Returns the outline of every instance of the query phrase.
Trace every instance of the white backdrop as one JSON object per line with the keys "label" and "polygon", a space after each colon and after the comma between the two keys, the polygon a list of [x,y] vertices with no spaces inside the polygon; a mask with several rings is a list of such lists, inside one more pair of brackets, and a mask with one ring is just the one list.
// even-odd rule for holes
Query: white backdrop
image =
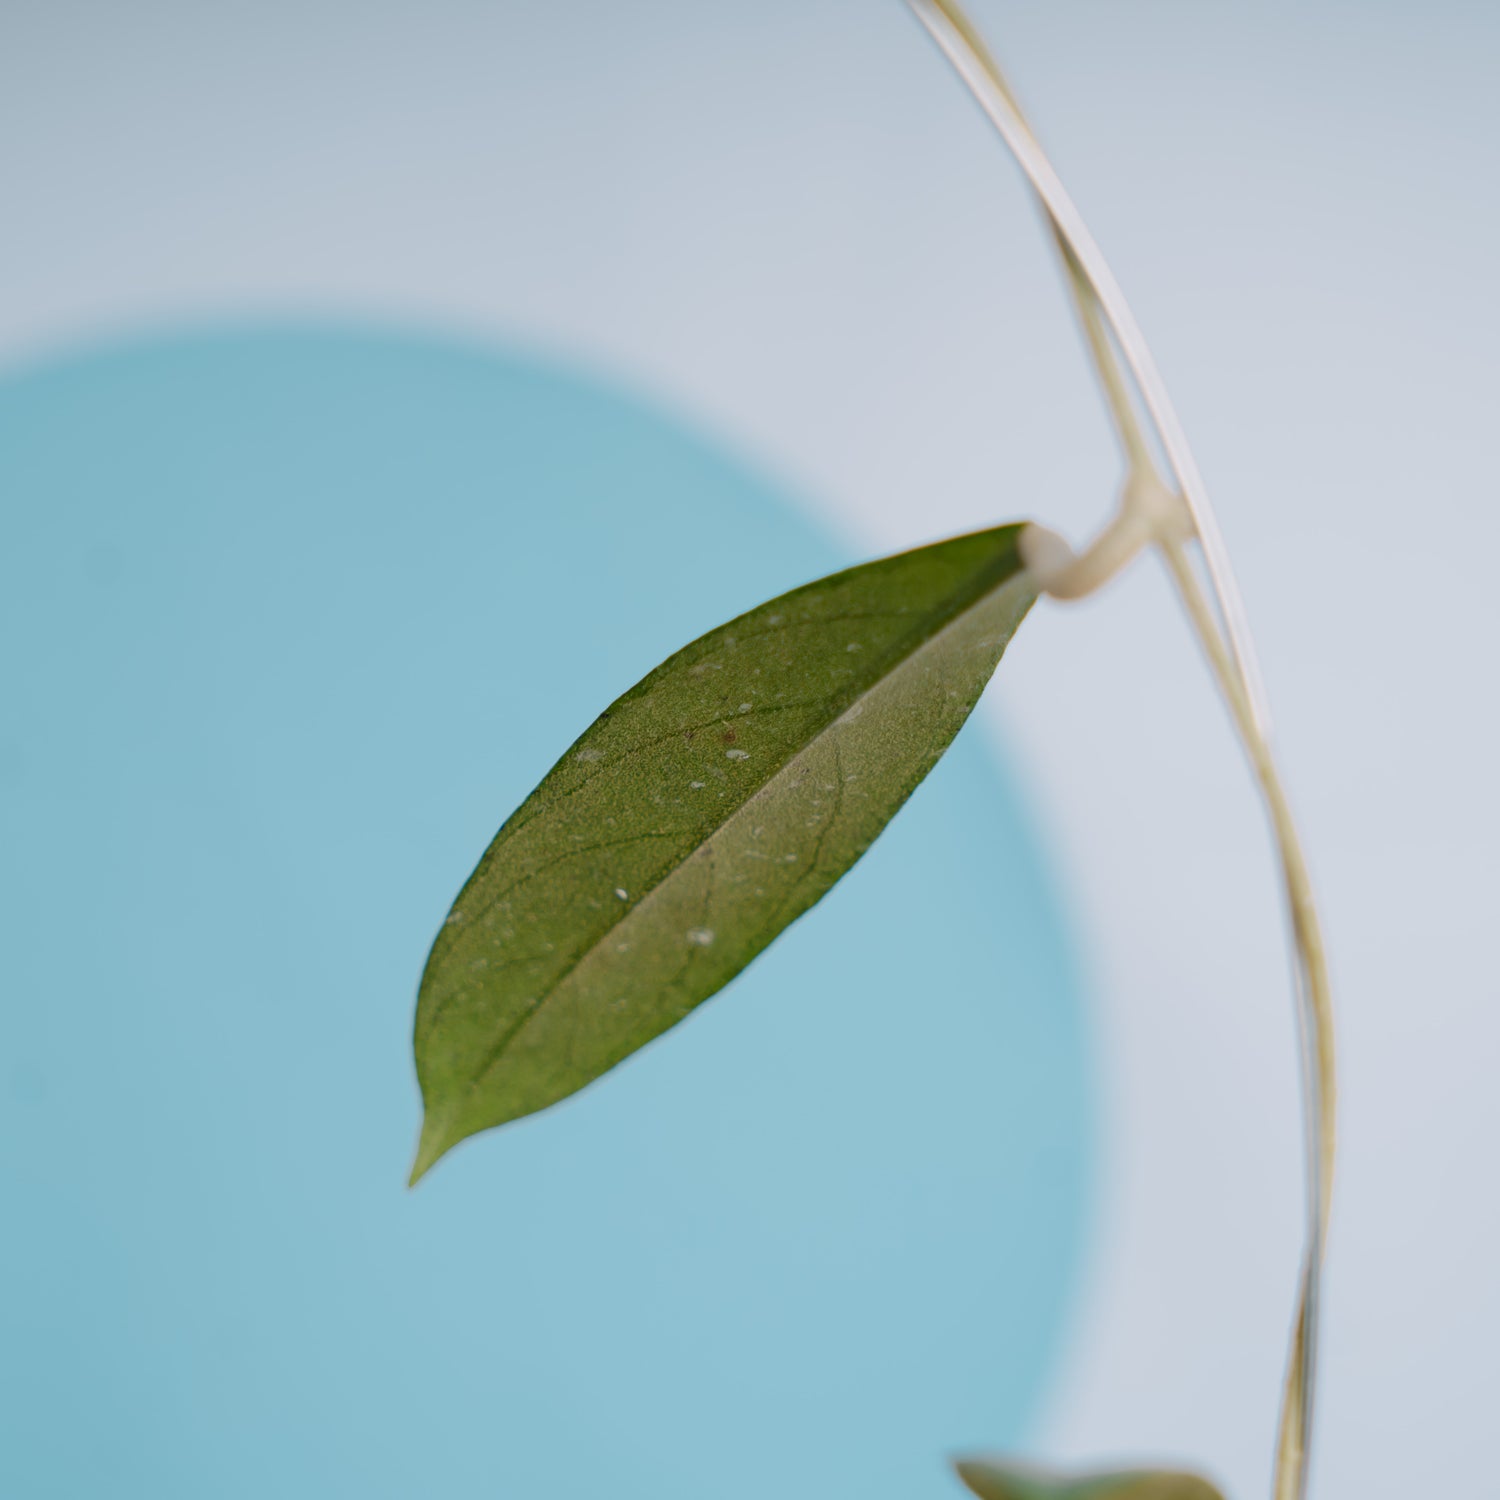
{"label": "white backdrop", "polygon": [[[1115,460],[1046,244],[1015,171],[901,4],[392,5],[310,0],[291,8],[51,3],[10,3],[0,29],[0,356],[8,364],[76,340],[200,316],[339,312],[522,339],[628,381],[785,477],[863,552],[1024,514],[1080,536],[1110,504]],[[1064,0],[1049,6],[975,5],[1154,343],[1218,503],[1259,637],[1288,772],[1325,902],[1338,992],[1345,1088],[1317,1488],[1324,1495],[1484,1493],[1500,1385],[1500,1221],[1493,1163],[1500,1136],[1500,989],[1485,938],[1497,887],[1496,482],[1500,123],[1500,16],[1462,3],[1187,5]],[[1300,1231],[1293,1032],[1268,843],[1224,720],[1160,576],[1146,565],[1086,606],[1042,608],[989,697],[1036,791],[1087,933],[1106,1086],[1105,1199],[1084,1302],[1038,1448],[1060,1458],[1152,1451],[1198,1458],[1245,1495],[1264,1492]]]}

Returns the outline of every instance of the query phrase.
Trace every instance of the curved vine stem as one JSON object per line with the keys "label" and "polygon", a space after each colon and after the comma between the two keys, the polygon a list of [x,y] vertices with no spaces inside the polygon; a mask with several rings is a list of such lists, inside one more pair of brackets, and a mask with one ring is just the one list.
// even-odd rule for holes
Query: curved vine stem
{"label": "curved vine stem", "polygon": [[[1040,201],[1048,220],[1127,466],[1119,515],[1080,556],[1053,534],[1032,527],[1028,560],[1043,587],[1060,597],[1078,597],[1096,587],[1144,545],[1157,545],[1225,701],[1259,787],[1279,857],[1292,940],[1306,1143],[1307,1215],[1306,1242],[1288,1366],[1283,1389],[1273,1483],[1273,1500],[1305,1500],[1312,1432],[1323,1252],[1327,1229],[1335,1150],[1335,1080],[1331,997],[1323,943],[1306,862],[1271,746],[1270,719],[1245,614],[1203,480],[1144,338],[1102,254],[1042,149],[1003,75],[956,0],[909,0],[909,4],[1006,142]],[[1198,540],[1209,587],[1206,592],[1187,548]],[[1164,480],[1153,455],[1152,435],[1165,459],[1171,484]]]}

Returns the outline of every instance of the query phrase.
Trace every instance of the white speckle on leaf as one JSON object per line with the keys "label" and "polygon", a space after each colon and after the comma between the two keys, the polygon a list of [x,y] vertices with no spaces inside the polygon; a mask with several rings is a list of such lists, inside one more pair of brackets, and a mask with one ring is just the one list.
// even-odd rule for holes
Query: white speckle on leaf
{"label": "white speckle on leaf", "polygon": [[773,614],[767,617],[767,623],[772,626],[780,625],[783,621],[784,617],[780,614]]}
{"label": "white speckle on leaf", "polygon": [[846,651],[850,653],[858,652],[863,649],[862,643],[856,642],[851,642],[846,647]]}
{"label": "white speckle on leaf", "polygon": [[614,891],[615,896],[622,901],[628,899],[628,892],[623,888],[616,887]]}
{"label": "white speckle on leaf", "polygon": [[726,757],[732,760],[744,760],[749,758],[749,752],[741,749],[733,748],[725,752]]}
{"label": "white speckle on leaf", "polygon": [[715,934],[712,929],[701,927],[688,929],[686,936],[687,941],[694,946],[705,947],[711,946],[715,939]]}
{"label": "white speckle on leaf", "polygon": [[689,783],[691,789],[703,789],[706,784],[703,782],[694,780]]}
{"label": "white speckle on leaf", "polygon": [[450,925],[458,923],[463,920],[463,913],[456,911],[452,911],[445,920],[445,925]]}
{"label": "white speckle on leaf", "polygon": [[587,763],[594,762],[602,759],[602,753],[590,747],[585,747],[576,753],[574,757],[575,761]]}
{"label": "white speckle on leaf", "polygon": [[798,856],[796,852],[790,852],[782,856],[782,861],[789,864],[797,862]]}
{"label": "white speckle on leaf", "polygon": [[741,703],[738,710],[741,714],[750,712],[752,708],[752,704],[748,703]]}

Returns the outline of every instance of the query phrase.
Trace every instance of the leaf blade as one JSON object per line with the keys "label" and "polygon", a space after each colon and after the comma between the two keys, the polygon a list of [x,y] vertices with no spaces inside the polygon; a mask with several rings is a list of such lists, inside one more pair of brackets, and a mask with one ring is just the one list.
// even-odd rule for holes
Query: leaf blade
{"label": "leaf blade", "polygon": [[420,987],[414,1043],[426,1114],[412,1182],[465,1136],[549,1106],[579,1089],[674,1024],[729,981],[855,862],[953,740],[1035,596],[1016,549],[1017,525],[961,537],[852,568],[779,596],[690,643],[612,704],[565,754],[500,831],[461,892],[432,948]]}
{"label": "leaf blade", "polygon": [[1078,1476],[1065,1476],[1022,1465],[986,1459],[969,1458],[956,1461],[954,1467],[966,1487],[981,1500],[1225,1500],[1220,1491],[1201,1476],[1178,1471],[1134,1470]]}

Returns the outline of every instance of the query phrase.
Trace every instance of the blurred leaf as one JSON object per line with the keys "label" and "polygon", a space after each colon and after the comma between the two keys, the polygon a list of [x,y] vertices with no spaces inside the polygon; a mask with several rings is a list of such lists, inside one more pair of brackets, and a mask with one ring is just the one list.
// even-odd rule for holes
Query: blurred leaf
{"label": "blurred leaf", "polygon": [[966,1459],[954,1464],[961,1480],[981,1500],[1224,1500],[1220,1490],[1196,1475],[1163,1471],[1133,1471],[1070,1477],[1046,1473],[1041,1470],[986,1460]]}
{"label": "blurred leaf", "polygon": [[[459,896],[429,956],[416,1011],[415,1050],[426,1113],[412,1181],[467,1135],[539,1110],[578,1090],[674,1024],[724,985],[848,871],[930,769],[962,726],[1035,594],[1016,551],[1017,525],[965,536],[847,570],[772,600],[686,646],[614,703],[568,751],[498,834]],[[547,650],[544,620],[513,650]]]}

